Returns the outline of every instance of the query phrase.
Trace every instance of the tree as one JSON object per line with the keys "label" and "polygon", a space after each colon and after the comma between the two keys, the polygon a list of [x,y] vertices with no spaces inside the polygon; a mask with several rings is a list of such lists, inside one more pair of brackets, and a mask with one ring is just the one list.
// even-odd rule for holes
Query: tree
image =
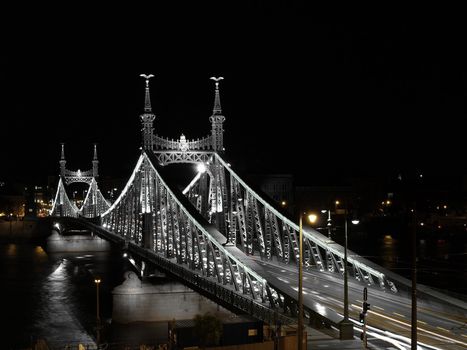
{"label": "tree", "polygon": [[199,346],[203,349],[207,346],[212,346],[219,345],[219,341],[222,334],[222,324],[219,319],[215,316],[208,312],[203,315],[196,315],[194,319],[194,334],[197,338],[199,342]]}

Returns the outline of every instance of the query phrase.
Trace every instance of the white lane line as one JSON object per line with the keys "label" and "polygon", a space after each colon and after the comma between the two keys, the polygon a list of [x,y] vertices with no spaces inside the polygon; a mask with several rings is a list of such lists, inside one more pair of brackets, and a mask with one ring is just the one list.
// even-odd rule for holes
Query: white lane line
{"label": "white lane line", "polygon": [[393,314],[399,316],[403,318],[406,318],[406,316],[396,312],[393,312]]}
{"label": "white lane line", "polygon": [[372,306],[380,310],[383,310],[384,312],[384,308],[374,305]]}
{"label": "white lane line", "polygon": [[[433,332],[430,331],[420,327],[418,329],[423,332],[430,334],[436,337],[446,339],[452,342],[460,344],[467,347],[467,343],[461,341],[456,339],[452,338]],[[398,320],[385,315],[374,311],[371,312],[371,313],[390,320],[410,327],[411,325],[405,322],[401,321]]]}
{"label": "white lane line", "polygon": [[447,332],[451,332],[451,331],[445,328],[438,326],[436,328]]}

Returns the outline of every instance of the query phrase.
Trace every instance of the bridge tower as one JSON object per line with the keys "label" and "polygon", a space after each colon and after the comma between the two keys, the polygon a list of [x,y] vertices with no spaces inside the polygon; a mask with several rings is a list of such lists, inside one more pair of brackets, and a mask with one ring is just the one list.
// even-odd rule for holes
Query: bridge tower
{"label": "bridge tower", "polygon": [[219,89],[219,81],[224,79],[222,77],[211,77],[210,79],[215,80],[215,95],[213,113],[210,119],[212,126],[212,144],[213,150],[217,152],[221,152],[224,150],[223,145],[223,122],[225,121],[225,117],[222,114]]}
{"label": "bridge tower", "polygon": [[148,150],[152,151],[154,143],[154,133],[153,122],[156,116],[153,114],[152,109],[150,97],[149,84],[149,79],[155,76],[151,74],[143,74],[139,75],[144,78],[146,82],[145,95],[145,100],[144,113],[140,115],[141,120],[142,124],[142,131],[143,149],[147,151]]}

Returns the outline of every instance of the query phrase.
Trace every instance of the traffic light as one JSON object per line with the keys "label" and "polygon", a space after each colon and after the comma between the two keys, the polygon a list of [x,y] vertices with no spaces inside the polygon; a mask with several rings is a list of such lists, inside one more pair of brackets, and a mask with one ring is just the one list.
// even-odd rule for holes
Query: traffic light
{"label": "traffic light", "polygon": [[363,305],[363,313],[366,314],[369,309],[370,311],[370,304],[366,302],[364,302]]}
{"label": "traffic light", "polygon": [[364,323],[365,318],[365,314],[363,312],[359,314],[359,319],[360,323]]}

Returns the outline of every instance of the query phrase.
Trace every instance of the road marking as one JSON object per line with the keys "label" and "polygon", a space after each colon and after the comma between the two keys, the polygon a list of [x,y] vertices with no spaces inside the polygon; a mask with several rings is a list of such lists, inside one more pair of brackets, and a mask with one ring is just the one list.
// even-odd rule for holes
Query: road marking
{"label": "road marking", "polygon": [[467,335],[463,334],[461,335],[466,338],[467,338]]}
{"label": "road marking", "polygon": [[401,317],[406,318],[406,316],[396,312],[393,312],[393,314],[394,314]]}
{"label": "road marking", "polygon": [[380,310],[383,310],[384,312],[384,308],[374,305],[372,306]]}
{"label": "road marking", "polygon": [[451,332],[451,331],[442,327],[437,326],[436,328],[447,332]]}
{"label": "road marking", "polygon": [[[425,332],[439,338],[441,338],[449,340],[452,342],[460,344],[467,347],[467,343],[465,343],[459,340],[452,338],[427,330],[423,328],[418,328],[420,331]],[[411,325],[405,322],[403,322],[385,315],[374,311],[371,313],[390,320],[410,327]]]}
{"label": "road marking", "polygon": [[363,303],[363,301],[356,299],[357,302],[362,303]]}
{"label": "road marking", "polygon": [[425,325],[428,323],[420,320],[417,320],[417,322],[418,322]]}

